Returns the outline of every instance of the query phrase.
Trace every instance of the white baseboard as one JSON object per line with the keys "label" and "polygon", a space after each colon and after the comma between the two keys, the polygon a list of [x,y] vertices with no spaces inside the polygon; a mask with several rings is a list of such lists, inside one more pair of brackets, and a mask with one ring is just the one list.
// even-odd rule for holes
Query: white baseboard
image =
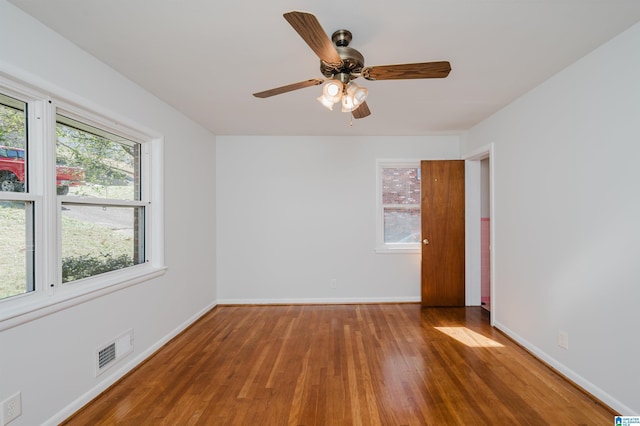
{"label": "white baseboard", "polygon": [[411,303],[420,302],[420,297],[389,297],[373,298],[368,297],[364,298],[306,298],[284,299],[218,299],[217,305],[271,305],[294,304],[364,304],[387,303]]}
{"label": "white baseboard", "polygon": [[494,326],[526,349],[542,361],[602,402],[614,410],[624,415],[631,416],[638,416],[639,414],[594,384],[587,380],[534,345],[530,342],[497,321]]}
{"label": "white baseboard", "polygon": [[92,388],[43,423],[43,425],[50,426],[54,426],[59,424],[84,406],[144,361],[159,349],[197,320],[216,306],[217,304],[214,302],[192,316],[168,334],[134,358],[130,360],[109,374],[105,373],[100,382]]}
{"label": "white baseboard", "polygon": [[[421,302],[419,297],[387,297],[383,298],[367,298],[293,299],[221,299],[209,305],[197,313],[143,352],[106,376],[95,386],[58,412],[42,424],[54,426],[59,424],[115,383],[193,323],[216,306],[224,304],[228,305],[251,304],[259,305],[294,304],[359,304],[382,303],[410,303]],[[541,360],[610,407],[615,410],[626,415],[636,416],[640,415],[624,404],[555,359],[499,322],[494,326],[521,345]]]}

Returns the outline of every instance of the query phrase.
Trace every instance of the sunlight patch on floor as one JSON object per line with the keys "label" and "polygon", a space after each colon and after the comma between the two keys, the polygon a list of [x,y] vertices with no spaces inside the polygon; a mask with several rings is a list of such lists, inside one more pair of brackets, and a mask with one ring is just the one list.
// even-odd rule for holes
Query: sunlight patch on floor
{"label": "sunlight patch on floor", "polygon": [[503,345],[493,340],[471,330],[465,327],[433,327],[443,333],[470,347],[504,347]]}

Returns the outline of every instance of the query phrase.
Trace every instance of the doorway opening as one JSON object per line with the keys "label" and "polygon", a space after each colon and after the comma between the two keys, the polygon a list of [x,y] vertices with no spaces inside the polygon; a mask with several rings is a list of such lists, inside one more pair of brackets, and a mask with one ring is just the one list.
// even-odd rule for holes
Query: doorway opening
{"label": "doorway opening", "polygon": [[466,173],[465,177],[466,219],[466,262],[465,260],[467,305],[480,306],[491,312],[491,324],[495,318],[496,304],[494,285],[494,273],[493,260],[495,252],[494,247],[494,237],[495,219],[493,205],[493,175],[494,167],[493,142],[463,157],[465,161]]}

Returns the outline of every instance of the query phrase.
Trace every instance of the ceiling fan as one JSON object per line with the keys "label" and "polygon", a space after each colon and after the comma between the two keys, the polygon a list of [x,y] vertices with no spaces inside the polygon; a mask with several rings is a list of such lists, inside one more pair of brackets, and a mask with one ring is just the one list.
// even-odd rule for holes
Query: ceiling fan
{"label": "ceiling fan", "polygon": [[351,112],[356,119],[368,117],[371,113],[366,103],[368,90],[352,81],[360,76],[370,81],[381,80],[437,78],[446,78],[451,70],[449,61],[428,62],[365,67],[363,54],[348,45],[352,39],[352,34],[347,29],[336,30],[330,40],[316,17],[312,13],[297,11],[292,11],[282,15],[315,53],[320,59],[320,71],[327,78],[323,79],[318,78],[307,80],[252,94],[259,98],[265,98],[324,83],[322,95],[318,99],[327,109],[333,109],[333,104],[341,102],[343,112]]}

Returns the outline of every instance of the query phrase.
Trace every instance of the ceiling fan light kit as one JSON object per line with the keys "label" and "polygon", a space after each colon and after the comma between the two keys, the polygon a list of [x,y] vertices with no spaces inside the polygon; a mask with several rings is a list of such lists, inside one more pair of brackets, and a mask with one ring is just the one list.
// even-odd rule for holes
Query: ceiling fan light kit
{"label": "ceiling fan light kit", "polygon": [[369,67],[364,67],[364,55],[349,46],[353,36],[349,30],[338,30],[329,38],[314,15],[307,12],[293,11],[283,14],[284,17],[320,59],[320,70],[327,80],[312,79],[260,92],[254,93],[255,97],[264,98],[292,91],[319,84],[323,84],[322,93],[317,99],[322,105],[332,111],[335,103],[342,102],[342,112],[350,112],[356,119],[368,117],[371,113],[366,102],[368,95],[368,89],[357,85],[353,80],[359,77],[372,81],[381,80],[443,78],[447,77],[451,69],[449,62],[445,61],[377,66]]}
{"label": "ceiling fan light kit", "polygon": [[354,82],[350,82],[345,85],[339,80],[335,79],[331,79],[326,81],[323,85],[322,95],[316,99],[329,110],[333,110],[333,105],[341,101],[342,107],[342,112],[352,112],[365,102],[368,95],[368,89],[365,88],[358,85]]}

